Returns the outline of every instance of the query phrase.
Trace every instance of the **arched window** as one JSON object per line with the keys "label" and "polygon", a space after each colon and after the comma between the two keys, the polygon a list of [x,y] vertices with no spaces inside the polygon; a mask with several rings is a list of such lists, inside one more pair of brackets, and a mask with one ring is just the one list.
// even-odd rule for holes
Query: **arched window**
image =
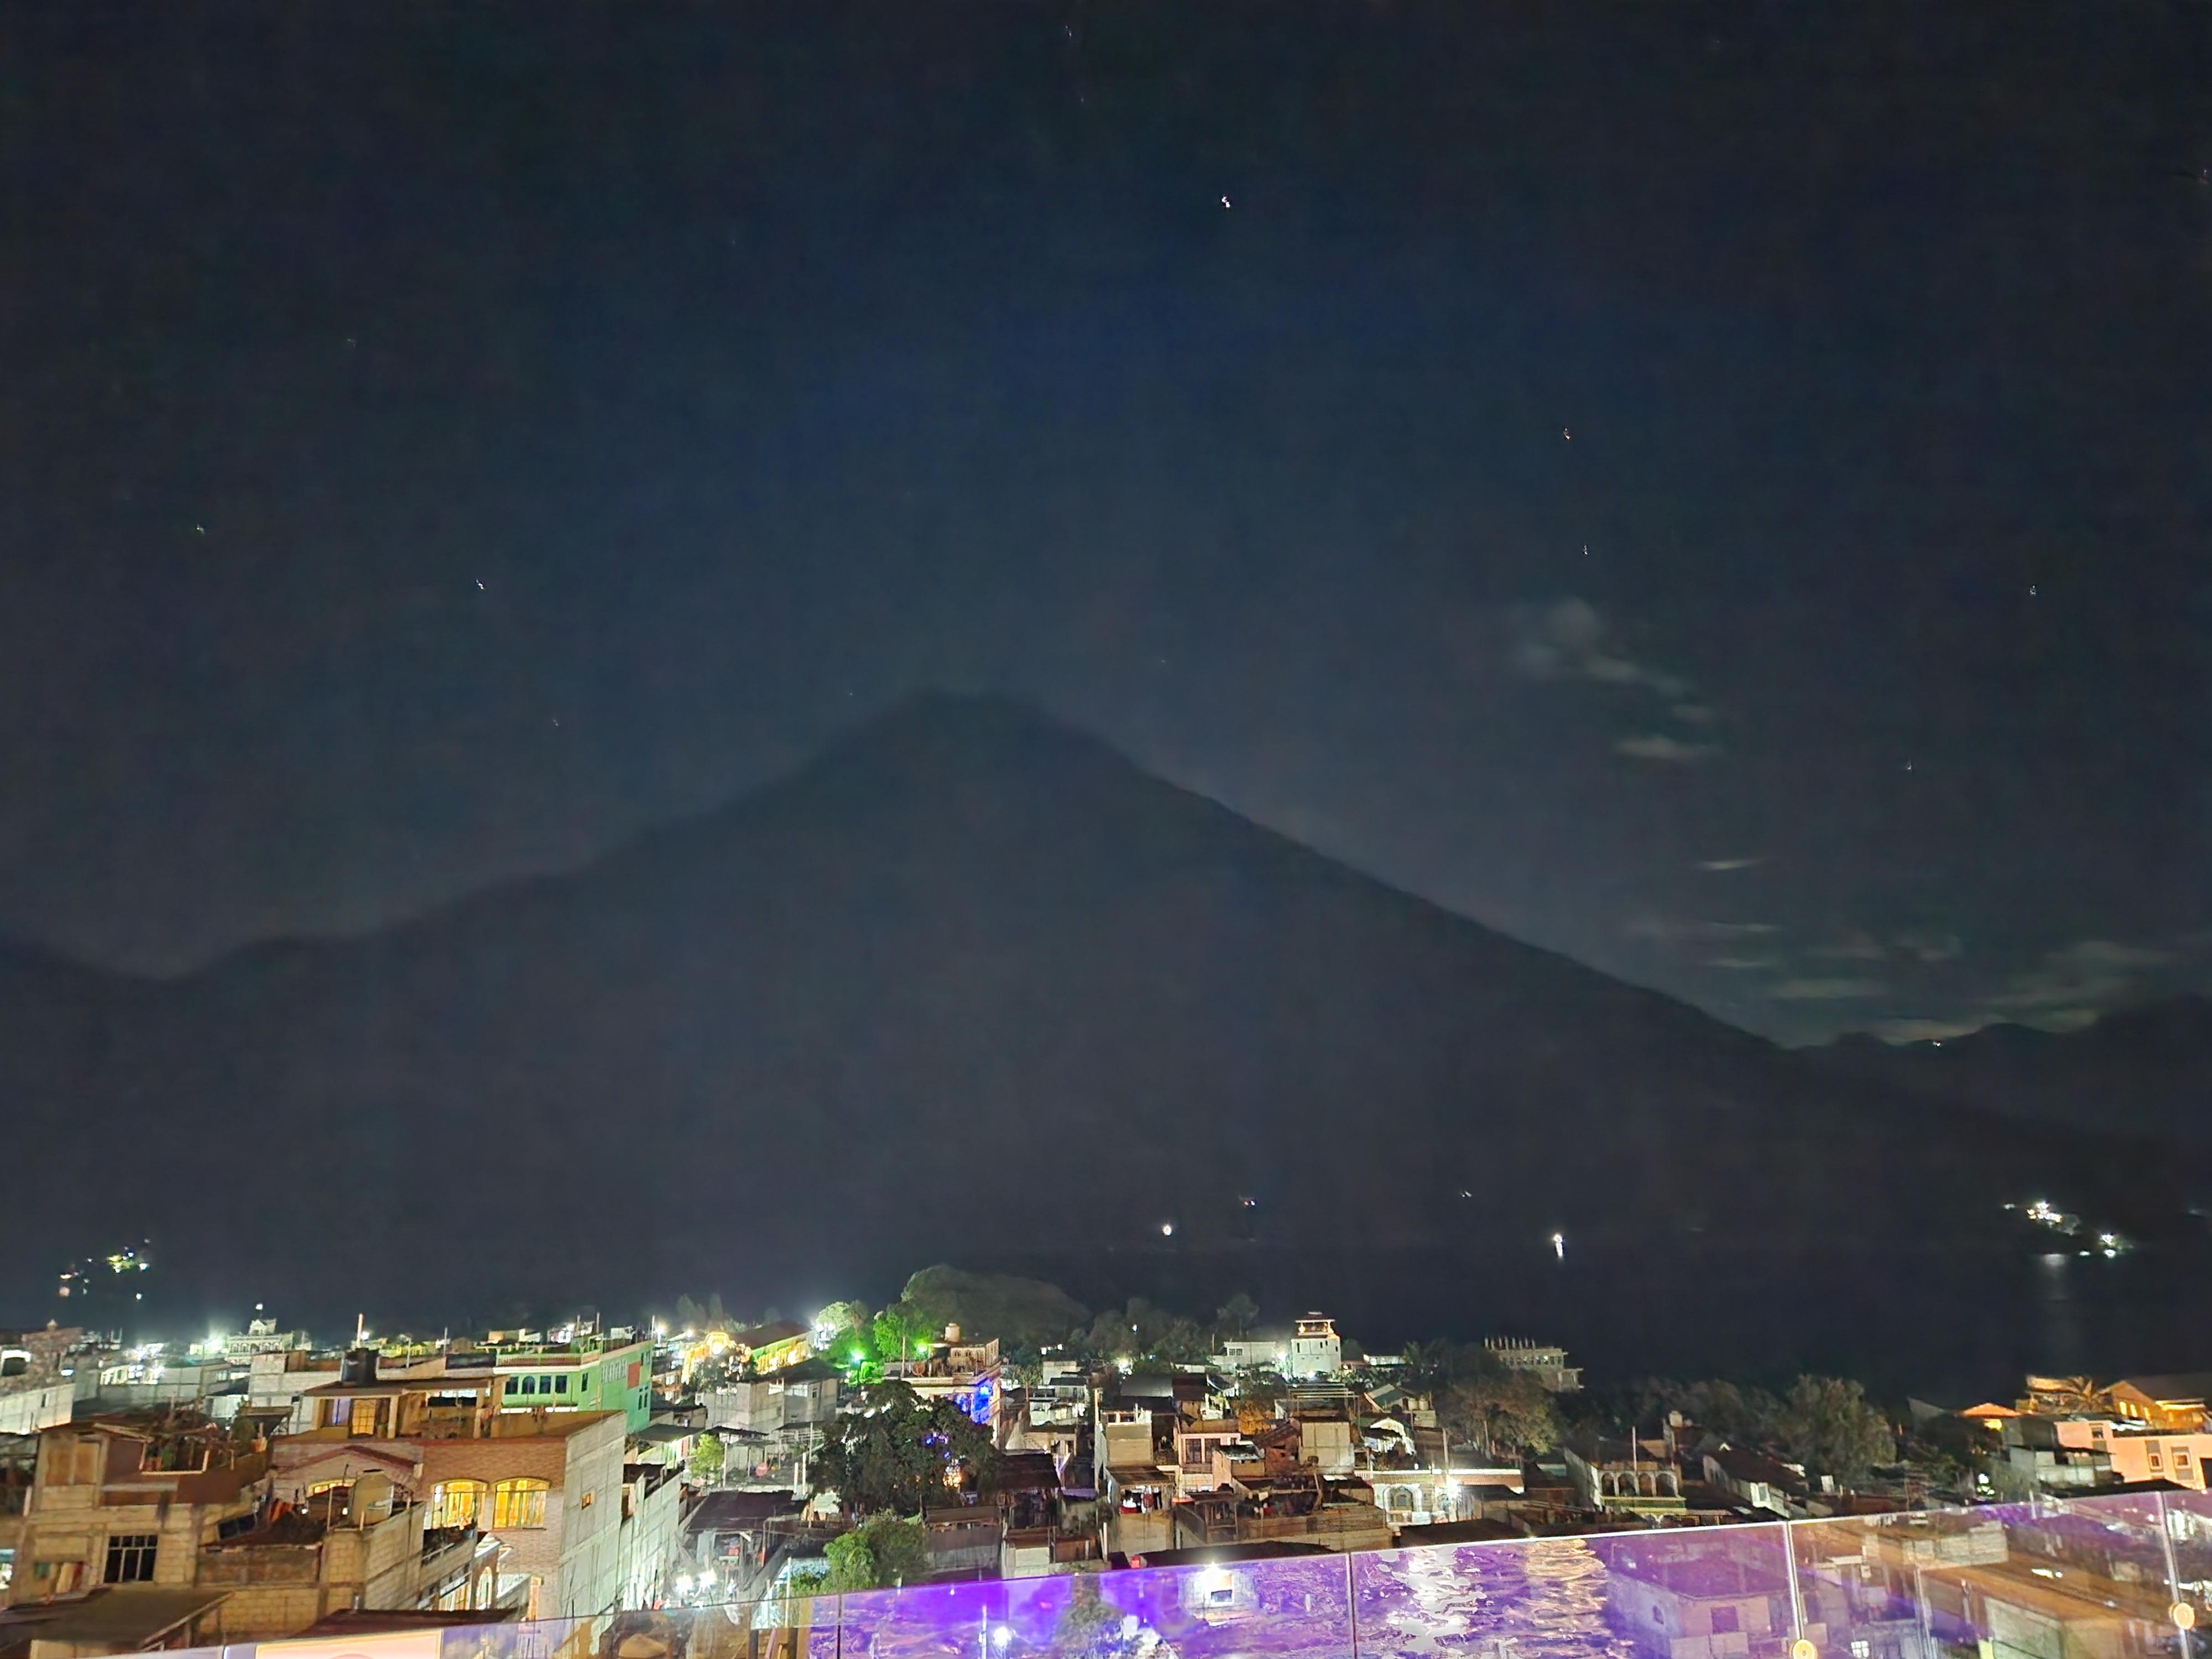
{"label": "arched window", "polygon": [[530,1395],[535,1392],[535,1378],[530,1376],[524,1376],[520,1378],[517,1392],[522,1395]]}
{"label": "arched window", "polygon": [[544,1527],[546,1500],[550,1484],[542,1479],[514,1478],[500,1482],[493,1492],[493,1529],[540,1528]]}
{"label": "arched window", "polygon": [[484,1481],[463,1479],[440,1483],[433,1489],[430,1515],[427,1523],[433,1528],[477,1526],[489,1488]]}

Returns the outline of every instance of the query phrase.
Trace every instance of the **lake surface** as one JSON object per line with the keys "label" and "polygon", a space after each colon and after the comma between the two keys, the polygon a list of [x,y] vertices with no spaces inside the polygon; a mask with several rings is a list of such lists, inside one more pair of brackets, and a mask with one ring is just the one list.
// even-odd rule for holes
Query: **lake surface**
{"label": "lake surface", "polygon": [[1698,1243],[1570,1239],[1559,1255],[1545,1243],[1511,1258],[1488,1252],[1297,1249],[1262,1244],[1230,1249],[1044,1255],[1006,1267],[1058,1282],[1093,1307],[1139,1295],[1178,1311],[1206,1313],[1238,1289],[1255,1296],[1267,1322],[1315,1308],[1335,1316],[1340,1329],[1378,1352],[1417,1337],[1508,1335],[1564,1343],[1592,1385],[1652,1376],[1718,1376],[1781,1386],[1806,1370],[1856,1376],[1887,1399],[1912,1395],[1953,1404],[2015,1397],[2025,1372],[2119,1374],[2212,1369],[2212,1242],[2137,1250],[2116,1259],[2020,1249],[1964,1252],[1864,1248],[1784,1250]]}

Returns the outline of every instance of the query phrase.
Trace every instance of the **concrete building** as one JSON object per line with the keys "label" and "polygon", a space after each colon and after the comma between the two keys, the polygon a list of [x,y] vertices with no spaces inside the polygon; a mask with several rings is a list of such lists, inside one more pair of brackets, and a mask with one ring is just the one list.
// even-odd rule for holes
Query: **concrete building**
{"label": "concrete building", "polygon": [[2212,1457],[2212,1432],[2199,1431],[2192,1433],[2117,1432],[2105,1437],[2104,1446],[2112,1477],[2124,1482],[2162,1480],[2201,1491],[2206,1490],[2206,1460]]}
{"label": "concrete building", "polygon": [[[499,1351],[491,1370],[503,1385],[501,1408],[508,1412],[617,1410],[623,1413],[630,1432],[643,1429],[651,1419],[650,1345],[643,1340],[598,1346],[585,1346]],[[447,1375],[456,1374],[472,1356],[447,1355]]]}
{"label": "concrete building", "polygon": [[482,1438],[428,1439],[420,1443],[422,1476],[434,1526],[476,1525],[508,1547],[510,1570],[531,1579],[526,1618],[576,1618],[611,1611],[620,1605],[623,1575],[620,1534],[623,1511],[624,1419],[619,1413],[568,1413],[525,1416],[501,1413]]}
{"label": "concrete building", "polygon": [[1580,1390],[1580,1368],[1570,1364],[1564,1347],[1513,1339],[1491,1338],[1486,1341],[1486,1350],[1493,1359],[1510,1369],[1523,1371],[1535,1377],[1547,1390],[1556,1394]]}
{"label": "concrete building", "polygon": [[1781,1571],[1736,1553],[1707,1548],[1671,1550],[1656,1545],[1647,1552],[1623,1553],[1612,1562],[1607,1594],[1620,1626],[1650,1659],[1744,1659],[1750,1654],[1766,1651],[1792,1631],[1789,1588]]}
{"label": "concrete building", "polygon": [[265,1456],[240,1449],[212,1424],[167,1428],[155,1422],[99,1421],[46,1429],[40,1436],[35,1480],[20,1527],[9,1605],[73,1595],[101,1585],[194,1586],[202,1546],[253,1527],[267,1470]]}
{"label": "concrete building", "polygon": [[507,1547],[501,1599],[520,1595],[527,1618],[578,1617],[610,1611],[619,1606],[624,1577],[621,1538],[627,1418],[621,1411],[501,1410],[504,1382],[493,1374],[389,1379],[373,1377],[374,1361],[349,1360],[350,1374],[305,1394],[315,1427],[272,1443],[279,1495],[297,1498],[375,1471],[428,1506],[430,1529],[475,1527]]}
{"label": "concrete building", "polygon": [[1342,1375],[1342,1342],[1331,1318],[1320,1313],[1310,1313],[1297,1320],[1289,1343],[1284,1375],[1292,1379],[1333,1378]]}
{"label": "concrete building", "polygon": [[76,1390],[70,1352],[82,1334],[76,1328],[52,1328],[0,1333],[0,1435],[28,1435],[70,1420]]}
{"label": "concrete building", "polygon": [[641,1462],[623,1466],[620,1528],[617,1540],[618,1603],[631,1608],[653,1606],[682,1549],[682,1490],[678,1468]]}
{"label": "concrete building", "polygon": [[301,1432],[313,1426],[311,1408],[301,1406],[302,1396],[311,1389],[338,1378],[342,1363],[336,1354],[317,1355],[301,1349],[267,1350],[248,1357],[246,1410],[258,1413],[285,1413],[279,1429],[283,1432]]}

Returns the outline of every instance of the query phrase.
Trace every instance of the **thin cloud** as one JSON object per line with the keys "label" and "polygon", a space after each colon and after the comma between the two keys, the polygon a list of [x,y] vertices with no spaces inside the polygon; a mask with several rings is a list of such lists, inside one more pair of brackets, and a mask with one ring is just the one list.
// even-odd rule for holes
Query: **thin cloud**
{"label": "thin cloud", "polygon": [[1765,994],[1772,1000],[1808,1001],[1856,1000],[1886,995],[1890,988],[1882,981],[1869,979],[1841,977],[1806,977],[1783,981],[1767,989]]}
{"label": "thin cloud", "polygon": [[[1511,659],[1518,671],[1534,677],[1583,678],[1604,684],[1646,687],[1668,700],[1681,700],[1691,688],[1683,678],[1638,661],[1618,647],[1607,623],[1596,608],[1580,598],[1568,597],[1547,606],[1522,608],[1512,614],[1516,637]],[[1703,709],[1702,715],[1682,715],[1694,722],[1711,719],[1711,711],[1694,703],[1683,706]]]}
{"label": "thin cloud", "polygon": [[1922,1018],[1907,1018],[1879,1022],[1873,1027],[1875,1034],[1887,1042],[1901,1044],[1924,1042],[1941,1042],[1966,1036],[1982,1028],[1984,1022],[1971,1020],[1947,1020]]}
{"label": "thin cloud", "polygon": [[1623,738],[1615,743],[1616,752],[1631,758],[1673,764],[1696,764],[1710,760],[1722,752],[1717,744],[1685,741],[1662,733],[1648,733]]}
{"label": "thin cloud", "polygon": [[1654,912],[1645,912],[1630,917],[1623,930],[1628,936],[1664,941],[1726,942],[1765,938],[1782,932],[1779,924],[1761,921],[1748,921],[1670,918]]}
{"label": "thin cloud", "polygon": [[1886,960],[1888,953],[1881,943],[1863,931],[1854,930],[1840,939],[1821,945],[1811,947],[1807,953],[1812,958],[1826,961],[1874,962]]}
{"label": "thin cloud", "polygon": [[2170,964],[2175,958],[2170,951],[2115,940],[2081,939],[2046,953],[2036,967],[2012,975],[2003,990],[1987,999],[1990,1009],[2017,1015],[2046,1029],[2070,1030],[2092,1022],[2098,1015],[2141,998],[2145,971]]}
{"label": "thin cloud", "polygon": [[1892,942],[1895,948],[1924,963],[1935,964],[1952,961],[1964,954],[1965,943],[1958,933],[1928,931],[1908,931],[1893,936]]}
{"label": "thin cloud", "polygon": [[1718,718],[1717,710],[1710,705],[1692,702],[1678,702],[1673,706],[1670,711],[1675,718],[1687,723],[1696,725],[1710,725]]}
{"label": "thin cloud", "polygon": [[1763,854],[1705,860],[1698,861],[1697,867],[1702,871],[1718,873],[1743,870],[1757,866],[1765,861]]}
{"label": "thin cloud", "polygon": [[1722,969],[1747,971],[1768,971],[1778,967],[1779,963],[1773,958],[1730,955],[1723,955],[1705,958],[1705,965]]}

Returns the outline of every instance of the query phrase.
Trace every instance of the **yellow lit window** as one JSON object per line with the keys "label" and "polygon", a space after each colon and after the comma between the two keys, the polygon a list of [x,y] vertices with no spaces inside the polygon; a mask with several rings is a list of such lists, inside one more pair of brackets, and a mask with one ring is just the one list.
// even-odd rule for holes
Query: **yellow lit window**
{"label": "yellow lit window", "polygon": [[544,1480],[517,1478],[501,1481],[493,1491],[494,1508],[492,1524],[494,1529],[538,1528],[544,1527],[546,1500],[550,1485]]}
{"label": "yellow lit window", "polygon": [[433,1489],[430,1515],[428,1524],[433,1528],[477,1526],[488,1489],[485,1482],[471,1480],[458,1480],[441,1483]]}

